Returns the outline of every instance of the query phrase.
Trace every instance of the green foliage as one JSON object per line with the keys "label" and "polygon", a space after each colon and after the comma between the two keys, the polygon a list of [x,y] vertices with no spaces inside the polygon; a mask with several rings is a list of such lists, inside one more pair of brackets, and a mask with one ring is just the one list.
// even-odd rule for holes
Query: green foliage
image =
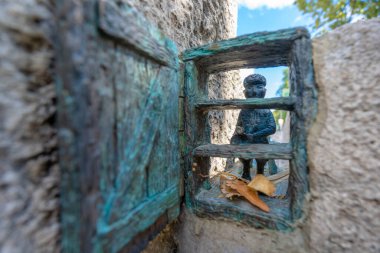
{"label": "green foliage", "polygon": [[380,0],[370,0],[366,1],[354,0],[296,0],[295,5],[305,14],[310,14],[314,21],[313,28],[316,31],[322,32],[329,29],[333,29],[347,23],[351,22],[355,16],[360,16],[368,19],[379,16],[380,12]]}
{"label": "green foliage", "polygon": [[[289,69],[287,68],[283,70],[283,73],[282,84],[281,84],[276,92],[276,95],[280,97],[284,97],[289,96]],[[281,110],[275,110],[274,109],[273,114],[276,124],[277,129],[279,129],[279,122],[277,121],[282,118],[285,122],[286,114],[288,112]]]}
{"label": "green foliage", "polygon": [[280,129],[279,119],[283,119],[285,122],[286,114],[287,116],[287,111],[279,110],[275,110],[272,112],[275,120],[277,130],[278,129]]}

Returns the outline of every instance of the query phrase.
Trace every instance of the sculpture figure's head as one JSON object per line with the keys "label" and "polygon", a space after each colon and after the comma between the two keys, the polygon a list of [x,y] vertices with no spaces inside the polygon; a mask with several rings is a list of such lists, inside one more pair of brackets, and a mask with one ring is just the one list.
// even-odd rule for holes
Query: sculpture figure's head
{"label": "sculpture figure's head", "polygon": [[266,93],[266,81],[265,77],[259,74],[253,74],[246,77],[243,82],[245,90],[244,89],[244,94],[246,98],[264,98]]}

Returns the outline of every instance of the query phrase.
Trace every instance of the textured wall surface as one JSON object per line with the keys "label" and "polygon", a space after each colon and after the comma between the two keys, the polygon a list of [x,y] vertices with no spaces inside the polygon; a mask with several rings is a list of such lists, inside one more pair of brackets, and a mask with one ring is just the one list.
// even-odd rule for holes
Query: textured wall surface
{"label": "textured wall surface", "polygon": [[59,171],[57,165],[55,119],[55,96],[51,70],[53,53],[51,48],[50,33],[53,20],[52,13],[52,6],[50,0],[2,0],[0,11],[0,177],[0,253],[57,252],[57,245],[59,232],[58,213],[58,195]]}
{"label": "textured wall surface", "polygon": [[260,230],[245,226],[233,221],[217,220],[212,220],[198,217],[188,211],[184,211],[180,218],[180,224],[176,230],[175,237],[178,243],[178,252],[185,253],[208,252],[235,253],[251,253],[255,252],[260,253],[276,253],[281,252],[288,253],[304,253],[307,246],[307,238],[300,228],[291,233],[285,233],[269,230],[260,229]]}
{"label": "textured wall surface", "polygon": [[222,0],[209,1],[203,0],[163,0],[159,1],[141,0],[123,0],[129,3],[145,15],[144,16],[160,29],[176,43],[180,51],[191,47],[195,47],[212,41],[229,38],[235,35],[236,31],[237,6],[234,0]]}
{"label": "textured wall surface", "polygon": [[344,26],[315,40],[313,44],[313,55],[316,78],[319,88],[319,111],[316,124],[311,133],[309,142],[310,158],[310,173],[312,198],[308,232],[311,249],[315,252],[380,252],[380,207],[380,126],[380,19],[376,19]]}

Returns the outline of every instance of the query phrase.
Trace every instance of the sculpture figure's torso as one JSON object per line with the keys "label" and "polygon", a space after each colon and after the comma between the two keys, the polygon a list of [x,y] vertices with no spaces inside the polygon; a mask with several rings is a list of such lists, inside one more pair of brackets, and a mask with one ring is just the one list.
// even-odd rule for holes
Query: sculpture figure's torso
{"label": "sculpture figure's torso", "polygon": [[[249,134],[253,134],[267,127],[270,120],[270,117],[272,117],[272,112],[268,109],[244,109],[240,111],[241,117],[241,125],[244,129],[244,133]],[[267,137],[261,136],[263,137],[256,137],[251,140],[242,140],[242,143],[246,143],[257,144],[262,143],[267,145],[268,141]]]}

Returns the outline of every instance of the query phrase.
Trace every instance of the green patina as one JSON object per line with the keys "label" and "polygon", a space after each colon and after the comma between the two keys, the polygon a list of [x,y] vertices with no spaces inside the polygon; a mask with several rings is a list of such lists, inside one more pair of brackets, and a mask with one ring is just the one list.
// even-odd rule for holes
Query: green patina
{"label": "green patina", "polygon": [[194,60],[195,61],[200,58],[209,56],[213,56],[219,54],[241,50],[247,47],[251,47],[257,44],[266,44],[275,43],[281,41],[293,41],[299,38],[304,37],[309,38],[308,30],[302,27],[286,29],[270,32],[259,32],[251,34],[244,35],[231,39],[215,42],[202,46],[195,48],[189,49],[183,52],[181,56],[184,61]]}
{"label": "green patina", "polygon": [[[179,90],[179,61],[176,46],[157,29],[150,25],[140,14],[124,3],[118,5],[115,1],[91,0],[78,3],[74,0],[58,1],[57,10],[61,18],[58,22],[59,32],[57,54],[58,70],[57,85],[60,144],[60,164],[62,171],[62,252],[137,252],[144,248],[151,237],[159,232],[163,226],[178,216],[180,204],[180,154],[178,133],[179,129],[179,108],[178,104]],[[77,38],[80,43],[68,43],[72,37]],[[71,17],[73,12],[82,17]]]}

